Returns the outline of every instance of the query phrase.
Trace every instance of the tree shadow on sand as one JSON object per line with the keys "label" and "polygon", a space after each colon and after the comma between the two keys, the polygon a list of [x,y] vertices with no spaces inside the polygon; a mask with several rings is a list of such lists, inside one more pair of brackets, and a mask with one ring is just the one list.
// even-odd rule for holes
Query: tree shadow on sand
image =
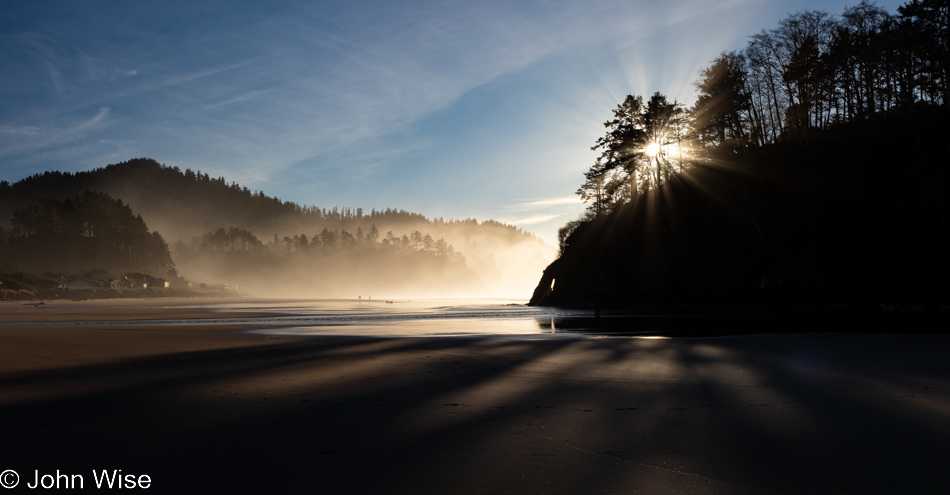
{"label": "tree shadow on sand", "polygon": [[881,335],[781,335],[685,339],[596,338],[523,340],[494,338],[379,339],[347,337],[296,338],[245,348],[180,353],[109,363],[13,374],[0,378],[0,435],[4,440],[0,464],[32,479],[32,470],[84,473],[89,488],[92,469],[122,469],[124,473],[149,473],[156,491],[245,493],[318,491],[332,493],[643,492],[670,489],[702,493],[836,492],[887,493],[950,488],[940,469],[950,454],[950,383],[941,351],[949,343],[947,335]]}

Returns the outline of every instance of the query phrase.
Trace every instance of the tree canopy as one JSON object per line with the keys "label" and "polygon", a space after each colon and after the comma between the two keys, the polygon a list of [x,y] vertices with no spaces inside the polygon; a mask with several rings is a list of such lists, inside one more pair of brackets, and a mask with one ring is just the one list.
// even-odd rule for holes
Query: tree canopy
{"label": "tree canopy", "polygon": [[158,232],[149,230],[142,218],[121,201],[103,193],[88,191],[81,195],[61,201],[53,199],[39,200],[13,211],[9,240],[0,247],[5,268],[20,271],[75,271],[101,268],[113,273],[144,272],[164,276],[175,276],[175,269],[166,242]]}
{"label": "tree canopy", "polygon": [[899,300],[933,301],[950,299],[950,270],[944,253],[950,252],[948,153],[946,137],[950,131],[948,0],[912,0],[892,14],[865,0],[836,16],[818,10],[790,13],[774,28],[751,35],[745,49],[724,52],[698,73],[696,104],[687,109],[657,93],[646,102],[642,96],[629,95],[615,108],[593,150],[599,152],[577,193],[589,206],[584,216],[567,223],[559,232],[560,258],[547,267],[532,302],[547,304],[591,304],[594,298],[626,306],[645,303],[802,301],[878,303]]}

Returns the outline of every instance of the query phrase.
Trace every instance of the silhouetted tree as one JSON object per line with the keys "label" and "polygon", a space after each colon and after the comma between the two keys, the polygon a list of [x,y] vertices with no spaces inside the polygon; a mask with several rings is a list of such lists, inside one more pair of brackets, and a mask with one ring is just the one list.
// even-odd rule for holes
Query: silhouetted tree
{"label": "silhouetted tree", "polygon": [[320,240],[322,245],[326,248],[336,247],[337,243],[337,235],[334,231],[324,228],[319,235]]}
{"label": "silhouetted tree", "polygon": [[[688,122],[686,111],[678,103],[669,101],[657,91],[644,106],[642,97],[629,95],[613,112],[615,118],[605,123],[608,132],[597,141],[592,150],[601,150],[601,155],[585,175],[586,181],[576,193],[585,201],[594,203],[588,210],[596,212],[610,209],[613,205],[636,201],[639,190],[648,187],[658,187],[673,170],[675,163],[670,161],[671,155],[679,152],[681,142],[686,138]],[[678,165],[682,168],[683,162],[679,161]]]}
{"label": "silhouetted tree", "polygon": [[302,251],[304,252],[309,251],[310,243],[308,238],[305,234],[301,234],[298,236],[294,236],[294,239],[296,251]]}
{"label": "silhouetted tree", "polygon": [[740,141],[748,138],[747,127],[752,127],[752,134],[759,134],[754,123],[756,119],[747,114],[751,110],[750,97],[746,88],[745,56],[736,52],[723,52],[720,56],[713,60],[712,65],[700,72],[702,79],[695,84],[699,92],[691,115],[698,138],[702,143],[709,143],[715,146],[731,141]]}
{"label": "silhouetted tree", "polygon": [[898,12],[907,22],[906,29],[917,34],[913,48],[916,55],[922,63],[917,81],[921,95],[926,97],[930,102],[950,106],[950,0],[914,0],[898,8]]}
{"label": "silhouetted tree", "polygon": [[435,243],[435,250],[437,255],[441,256],[445,256],[448,252],[449,246],[445,239],[440,237]]}
{"label": "silhouetted tree", "polygon": [[[613,111],[614,119],[603,123],[607,130],[606,134],[597,140],[592,150],[601,152],[598,160],[588,172],[588,180],[616,171],[618,177],[616,182],[609,182],[605,192],[621,201],[625,200],[635,202],[638,190],[638,168],[648,142],[649,134],[643,123],[644,107],[642,97],[628,95],[620,105]],[[626,191],[620,190],[623,185],[627,186]]]}
{"label": "silhouetted tree", "polygon": [[355,245],[356,241],[355,237],[344,229],[340,233],[340,242],[341,246],[345,248],[349,248]]}

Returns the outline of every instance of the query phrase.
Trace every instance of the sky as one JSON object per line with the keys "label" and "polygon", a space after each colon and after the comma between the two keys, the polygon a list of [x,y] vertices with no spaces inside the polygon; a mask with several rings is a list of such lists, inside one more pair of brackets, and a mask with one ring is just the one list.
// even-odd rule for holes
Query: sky
{"label": "sky", "polygon": [[[628,94],[648,96],[658,91],[690,107],[694,101],[698,73],[723,51],[742,49],[750,35],[776,26],[788,13],[812,9],[838,14],[858,1],[818,0],[709,0],[345,1],[90,1],[0,0],[0,180],[14,181],[45,170],[77,172],[141,157],[223,178],[268,195],[306,205],[410,210],[430,217],[492,219],[515,225],[556,246],[557,229],[584,210],[575,193],[596,155],[591,148],[616,106]],[[906,1],[876,1],[892,14]]]}

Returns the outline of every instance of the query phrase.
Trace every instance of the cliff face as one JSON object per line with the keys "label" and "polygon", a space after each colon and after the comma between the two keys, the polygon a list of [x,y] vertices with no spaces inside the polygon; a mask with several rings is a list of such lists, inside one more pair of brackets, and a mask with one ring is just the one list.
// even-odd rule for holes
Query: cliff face
{"label": "cliff face", "polygon": [[818,304],[945,303],[949,301],[948,269],[950,202],[950,152],[937,134],[947,131],[945,120],[936,125],[882,127],[870,133],[830,135],[806,150],[795,142],[724,157],[694,167],[632,203],[582,224],[568,237],[562,256],[545,270],[530,304],[538,305],[624,307],[651,304]]}

